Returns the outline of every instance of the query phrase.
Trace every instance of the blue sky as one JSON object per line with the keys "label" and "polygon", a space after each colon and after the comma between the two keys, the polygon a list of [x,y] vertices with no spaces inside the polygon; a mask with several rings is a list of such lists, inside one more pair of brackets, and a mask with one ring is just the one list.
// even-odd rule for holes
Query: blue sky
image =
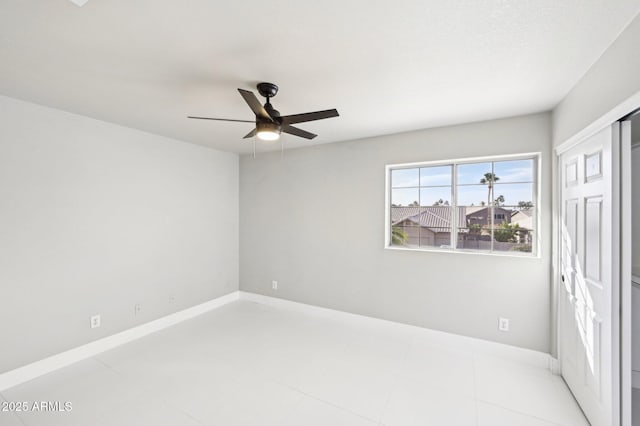
{"label": "blue sky", "polygon": [[[465,164],[461,164],[457,166],[458,196],[458,205],[480,205],[483,200],[486,204],[488,197],[488,187],[479,183],[486,173],[493,171],[498,178],[494,190],[494,199],[503,194],[505,200],[504,205],[517,205],[519,201],[533,201],[534,186],[532,182],[534,177],[534,160],[529,160],[506,161]],[[392,170],[392,204],[406,205],[419,200],[423,206],[432,205],[439,200],[451,202],[452,165]]]}

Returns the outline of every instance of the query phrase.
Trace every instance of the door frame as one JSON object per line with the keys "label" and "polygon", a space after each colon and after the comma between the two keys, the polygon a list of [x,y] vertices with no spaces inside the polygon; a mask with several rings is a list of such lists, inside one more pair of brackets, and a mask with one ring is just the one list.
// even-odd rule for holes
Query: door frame
{"label": "door frame", "polygon": [[620,218],[620,302],[620,398],[621,426],[632,426],[632,389],[633,385],[632,376],[632,279],[632,202],[631,179],[632,175],[631,148],[632,142],[630,117],[624,117],[620,123],[620,174]]}

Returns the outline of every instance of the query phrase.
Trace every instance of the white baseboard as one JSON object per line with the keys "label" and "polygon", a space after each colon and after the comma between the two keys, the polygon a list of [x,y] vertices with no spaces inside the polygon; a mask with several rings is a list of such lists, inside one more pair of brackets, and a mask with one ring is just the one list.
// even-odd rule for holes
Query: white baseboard
{"label": "white baseboard", "polygon": [[158,319],[72,349],[32,363],[4,373],[0,374],[0,391],[4,390],[80,361],[91,357],[124,344],[192,318],[239,299],[239,290],[231,293]]}
{"label": "white baseboard", "polygon": [[304,313],[333,318],[347,318],[382,324],[388,326],[414,330],[415,332],[424,334],[443,342],[447,342],[453,346],[462,346],[467,347],[479,354],[500,357],[535,367],[549,370],[556,375],[559,371],[557,361],[550,354],[542,352],[481,339],[464,336],[381,319],[292,301],[244,291],[240,291],[240,299]]}
{"label": "white baseboard", "polygon": [[560,364],[558,359],[553,357],[550,354],[549,359],[549,368],[552,373],[552,374],[560,376],[561,374]]}
{"label": "white baseboard", "polygon": [[[300,312],[332,318],[357,320],[372,323],[383,324],[387,327],[396,327],[400,329],[409,329],[455,345],[468,346],[478,353],[506,358],[540,368],[548,368],[553,372],[557,363],[549,354],[513,346],[395,322],[277,298],[241,291],[237,291],[124,331],[69,350],[4,373],[0,374],[0,392],[7,389],[101,353],[205,313],[221,306],[240,299]],[[636,376],[634,371],[634,388],[636,385]],[[640,383],[640,373],[638,373],[637,383]]]}

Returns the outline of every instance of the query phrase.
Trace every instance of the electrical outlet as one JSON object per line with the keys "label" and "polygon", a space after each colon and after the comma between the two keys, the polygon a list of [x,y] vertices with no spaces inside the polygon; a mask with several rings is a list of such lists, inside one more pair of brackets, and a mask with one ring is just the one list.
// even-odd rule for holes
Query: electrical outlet
{"label": "electrical outlet", "polygon": [[506,332],[510,331],[509,330],[510,325],[510,321],[509,319],[500,317],[498,320],[498,327],[499,331]]}
{"label": "electrical outlet", "polygon": [[138,315],[140,314],[142,309],[141,304],[135,304],[134,309],[134,315]]}
{"label": "electrical outlet", "polygon": [[101,316],[99,315],[95,315],[90,317],[90,326],[93,330],[93,328],[97,328],[101,326]]}
{"label": "electrical outlet", "polygon": [[272,281],[272,288],[273,290],[277,290],[278,288],[278,281],[274,281],[276,280]]}

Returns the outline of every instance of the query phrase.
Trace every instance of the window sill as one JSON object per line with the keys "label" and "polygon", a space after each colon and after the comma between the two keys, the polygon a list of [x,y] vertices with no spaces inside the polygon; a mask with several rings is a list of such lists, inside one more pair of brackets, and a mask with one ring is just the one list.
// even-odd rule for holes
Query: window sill
{"label": "window sill", "polygon": [[468,250],[459,250],[439,248],[417,248],[394,246],[385,246],[384,249],[394,251],[404,251],[425,252],[446,253],[453,254],[474,255],[498,257],[516,258],[523,259],[541,259],[540,254],[530,254],[526,253],[520,254],[510,253],[492,252]]}

